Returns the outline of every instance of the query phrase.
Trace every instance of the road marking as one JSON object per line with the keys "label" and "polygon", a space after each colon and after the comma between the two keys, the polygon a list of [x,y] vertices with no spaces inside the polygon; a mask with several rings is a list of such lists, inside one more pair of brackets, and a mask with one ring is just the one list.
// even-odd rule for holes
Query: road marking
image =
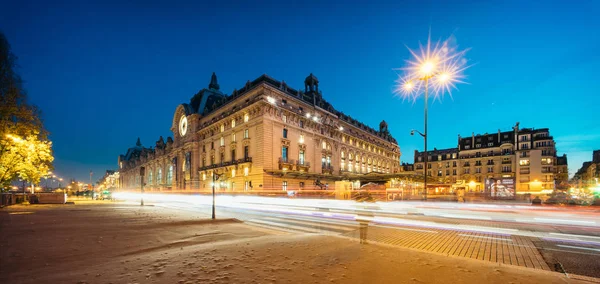
{"label": "road marking", "polygon": [[567,236],[573,237],[586,238],[600,239],[600,237],[594,236],[579,235],[571,234],[555,233],[549,233],[550,235]]}
{"label": "road marking", "polygon": [[443,214],[438,216],[449,218],[469,219],[484,220],[493,220],[489,217],[475,216],[466,216],[451,214]]}
{"label": "road marking", "polygon": [[567,248],[571,248],[585,250],[596,251],[600,252],[600,249],[591,248],[583,247],[574,246],[564,245],[556,245],[559,247]]}
{"label": "road marking", "polygon": [[556,222],[571,223],[575,223],[592,224],[596,224],[596,222],[590,221],[569,220],[557,219],[539,218],[533,218],[536,220],[546,222]]}
{"label": "road marking", "polygon": [[488,239],[492,239],[511,242],[513,241],[511,239],[497,238],[493,237],[479,236],[463,234],[458,234],[459,236],[468,237],[477,238]]}

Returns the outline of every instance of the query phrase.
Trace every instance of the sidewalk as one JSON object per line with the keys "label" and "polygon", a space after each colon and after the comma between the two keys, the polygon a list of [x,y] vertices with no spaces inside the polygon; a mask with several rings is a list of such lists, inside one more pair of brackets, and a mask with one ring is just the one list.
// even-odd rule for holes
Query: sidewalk
{"label": "sidewalk", "polygon": [[0,265],[3,269],[0,279],[1,283],[120,283],[396,283],[588,283],[568,278],[563,274],[537,269],[520,268],[472,259],[450,257],[401,248],[371,244],[363,246],[353,239],[309,234],[290,234],[249,226],[233,219],[211,221],[207,215],[161,208],[109,203],[65,206],[16,206],[0,210]]}

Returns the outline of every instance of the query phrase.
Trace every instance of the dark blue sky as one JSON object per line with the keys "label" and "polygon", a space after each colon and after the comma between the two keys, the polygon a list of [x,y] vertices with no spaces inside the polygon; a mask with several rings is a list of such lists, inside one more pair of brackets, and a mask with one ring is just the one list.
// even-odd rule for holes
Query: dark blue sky
{"label": "dark blue sky", "polygon": [[139,135],[144,146],[153,146],[160,135],[169,136],[173,112],[179,103],[187,102],[199,90],[207,86],[212,72],[217,72],[222,90],[227,93],[264,73],[300,89],[305,77],[312,72],[319,78],[324,97],[337,108],[375,128],[385,118],[403,153],[401,161],[412,161],[414,149],[422,149],[422,139],[408,135],[411,128],[423,129],[423,101],[404,102],[392,94],[396,72],[410,56],[405,46],[415,48],[426,40],[430,27],[433,38],[444,38],[454,33],[460,46],[473,48],[466,56],[476,65],[467,71],[469,85],[461,85],[459,91],[430,106],[430,148],[456,147],[457,135],[508,130],[518,121],[522,127],[549,128],[556,140],[559,154],[568,153],[571,173],[585,160],[591,160],[591,150],[600,148],[600,125],[596,118],[599,104],[600,25],[598,1],[391,1],[233,1],[41,1],[1,1],[0,29],[6,34],[19,61],[19,70],[32,102],[42,108],[45,122],[54,143],[56,173],[66,178],[89,179],[89,169],[94,171],[94,181],[107,169],[116,168],[118,155],[134,144]]}

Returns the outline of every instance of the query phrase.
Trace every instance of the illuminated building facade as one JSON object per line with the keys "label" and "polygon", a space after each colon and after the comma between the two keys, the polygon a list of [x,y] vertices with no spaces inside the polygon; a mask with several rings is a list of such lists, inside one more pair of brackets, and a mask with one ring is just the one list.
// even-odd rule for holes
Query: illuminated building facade
{"label": "illuminated building facade", "polygon": [[[450,188],[449,192],[454,189],[463,188],[469,192],[484,192],[486,179],[514,179],[516,194],[548,192],[555,188],[555,182],[565,178],[565,170],[568,177],[566,154],[557,158],[555,143],[547,128],[539,129],[524,128],[520,130],[518,122],[511,131],[507,131],[481,135],[473,133],[470,137],[458,137],[458,147],[441,150],[427,151],[428,165],[427,174],[431,177],[432,183],[428,187],[429,193],[434,188]],[[424,174],[424,153],[415,151],[415,172]]]}
{"label": "illuminated building facade", "polygon": [[400,149],[396,141],[389,133],[387,123],[381,121],[378,131],[335,109],[322,96],[317,78],[312,74],[306,78],[304,91],[292,89],[285,82],[276,81],[265,74],[227,95],[221,92],[214,72],[209,86],[192,97],[190,102],[179,105],[174,112],[171,129],[174,138],[159,139],[153,147],[143,147],[140,141],[118,158],[121,188],[139,188],[141,183],[140,166],[145,168],[145,190],[169,191],[209,190],[213,184],[213,175],[219,177],[215,184],[219,191],[281,191],[311,189],[323,189],[337,180],[360,180],[361,176],[372,174],[392,174],[400,171]]}
{"label": "illuminated building facade", "polygon": [[584,162],[582,166],[575,174],[573,178],[573,183],[576,187],[589,189],[596,188],[600,186],[600,150],[593,150],[593,156],[592,161],[588,161]]}

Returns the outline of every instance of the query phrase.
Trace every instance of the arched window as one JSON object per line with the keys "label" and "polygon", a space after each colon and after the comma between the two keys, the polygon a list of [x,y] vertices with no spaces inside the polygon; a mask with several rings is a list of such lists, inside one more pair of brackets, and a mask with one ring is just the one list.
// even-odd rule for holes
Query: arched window
{"label": "arched window", "polygon": [[171,165],[170,164],[168,169],[167,176],[167,182],[166,180],[167,185],[172,185],[173,170],[173,166]]}
{"label": "arched window", "polygon": [[157,184],[162,184],[162,168],[158,168],[157,172],[157,176],[156,181],[157,179]]}
{"label": "arched window", "polygon": [[152,185],[153,180],[152,177],[153,179],[152,171],[149,171],[148,178],[147,184],[148,183],[150,185]]}

